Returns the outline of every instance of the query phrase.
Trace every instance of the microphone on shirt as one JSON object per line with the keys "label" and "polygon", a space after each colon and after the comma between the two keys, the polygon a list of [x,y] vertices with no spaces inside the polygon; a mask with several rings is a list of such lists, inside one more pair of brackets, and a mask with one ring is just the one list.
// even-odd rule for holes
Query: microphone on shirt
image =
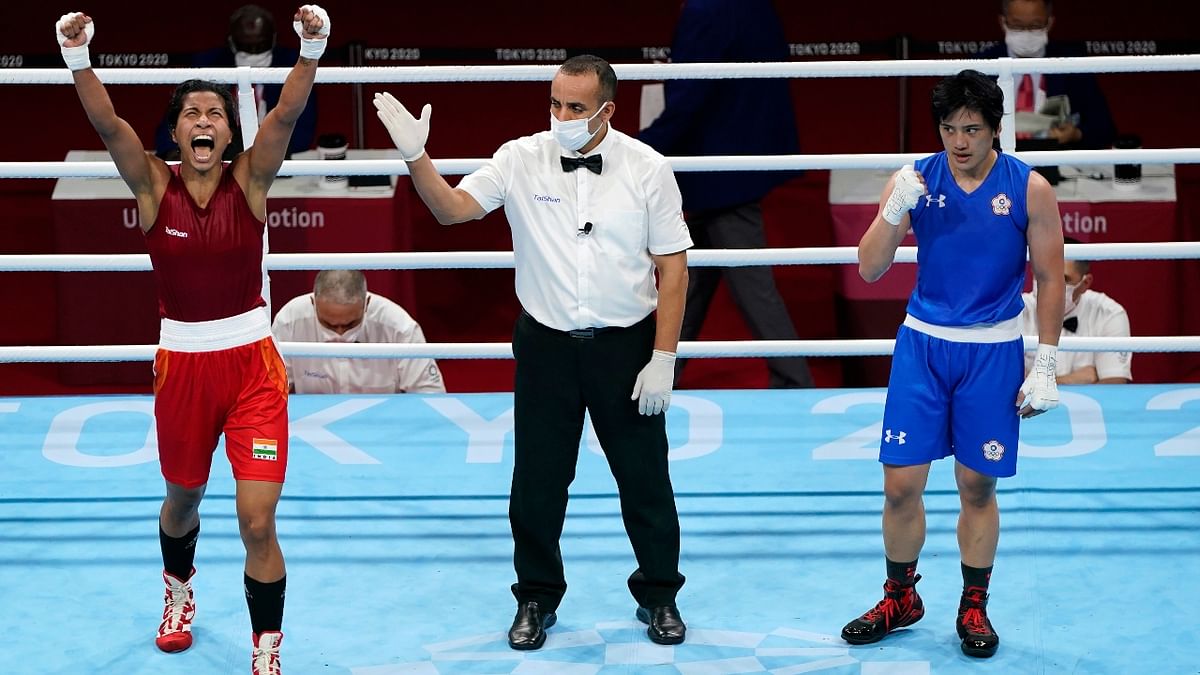
{"label": "microphone on shirt", "polygon": [[585,222],[584,226],[577,230],[577,236],[585,236],[589,235],[593,228],[593,223],[589,222]]}

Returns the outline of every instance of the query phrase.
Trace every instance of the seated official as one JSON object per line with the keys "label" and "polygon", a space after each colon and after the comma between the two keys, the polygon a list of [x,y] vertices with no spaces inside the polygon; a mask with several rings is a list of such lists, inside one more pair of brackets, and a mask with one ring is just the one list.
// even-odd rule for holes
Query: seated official
{"label": "seated official", "polygon": [[[1116,133],[1107,101],[1095,76],[1087,73],[1066,74],[1058,73],[1026,73],[1016,83],[1014,107],[1016,112],[1041,112],[1048,98],[1063,96],[1069,103],[1072,117],[1048,130],[1049,147],[1032,144],[1026,148],[1022,132],[1017,133],[1018,149],[1040,150],[1047,149],[1104,149],[1112,146]],[[1007,56],[1015,58],[1066,57],[1083,57],[1087,54],[1079,45],[1049,41],[1049,34],[1055,25],[1052,0],[1003,0],[998,22],[1004,34],[1004,41],[979,53],[977,57],[989,59]]]}
{"label": "seated official", "polygon": [[[1130,337],[1129,319],[1123,306],[1105,294],[1089,289],[1093,282],[1089,261],[1067,260],[1064,265],[1065,297],[1063,336],[1100,337]],[[1127,384],[1131,382],[1131,352],[1071,352],[1059,350],[1057,364],[1057,380],[1059,384]],[[1021,314],[1023,335],[1037,335],[1035,293],[1023,293],[1025,306]],[[1033,366],[1034,352],[1025,352],[1026,372]],[[1067,243],[1080,243],[1068,238]]]}
{"label": "seated official", "polygon": [[[365,343],[426,343],[425,337],[419,325],[403,308],[385,297],[368,292],[365,276],[358,270],[326,270],[318,273],[312,293],[296,297],[283,306],[275,317],[272,328],[277,341]],[[445,387],[439,367],[433,359],[285,358],[290,390],[296,393],[445,393]]]}

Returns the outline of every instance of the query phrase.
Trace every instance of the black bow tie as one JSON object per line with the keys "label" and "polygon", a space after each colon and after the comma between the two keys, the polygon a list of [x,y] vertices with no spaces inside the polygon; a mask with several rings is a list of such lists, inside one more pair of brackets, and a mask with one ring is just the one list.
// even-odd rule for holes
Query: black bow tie
{"label": "black bow tie", "polygon": [[581,167],[585,167],[590,171],[598,175],[602,172],[602,159],[601,155],[597,154],[587,157],[576,158],[564,157],[560,157],[562,168],[564,172],[571,172]]}
{"label": "black bow tie", "polygon": [[1063,323],[1063,328],[1073,333],[1077,332],[1078,326],[1078,317],[1072,317],[1064,320]]}

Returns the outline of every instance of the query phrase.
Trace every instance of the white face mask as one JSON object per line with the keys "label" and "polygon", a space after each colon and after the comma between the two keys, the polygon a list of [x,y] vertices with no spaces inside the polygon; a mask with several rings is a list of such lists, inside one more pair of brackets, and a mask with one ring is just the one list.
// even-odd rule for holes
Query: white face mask
{"label": "white face mask", "polygon": [[1064,316],[1068,315],[1077,308],[1077,303],[1075,300],[1075,293],[1078,288],[1079,284],[1065,284],[1064,311]]}
{"label": "white face mask", "polygon": [[1044,56],[1046,46],[1048,42],[1048,29],[1032,30],[1015,30],[1005,28],[1005,42],[1013,56],[1026,58]]}
{"label": "white face mask", "polygon": [[585,146],[598,132],[599,128],[593,133],[588,130],[589,123],[603,112],[607,101],[599,107],[595,114],[589,118],[564,121],[560,121],[551,113],[550,118],[550,128],[559,144],[565,149],[571,151],[576,151]]}
{"label": "white face mask", "polygon": [[362,341],[363,327],[362,323],[340,334],[318,323],[318,338],[320,342],[329,343],[358,343]]}
{"label": "white face mask", "polygon": [[241,67],[245,66],[252,67],[270,67],[272,62],[273,52],[269,50],[261,53],[251,53],[239,51],[235,52],[234,56],[235,60],[235,65]]}
{"label": "white face mask", "polygon": [[319,317],[314,315],[316,325],[317,337],[317,341],[327,343],[358,343],[364,341],[363,336],[366,317],[366,311],[369,304],[369,297],[363,300],[363,314],[357,325],[340,334],[324,325]]}
{"label": "white face mask", "polygon": [[[1078,304],[1075,300],[1075,293],[1080,284],[1068,284],[1064,285],[1064,316],[1069,315],[1077,308]],[[1031,291],[1036,299],[1038,292],[1038,288],[1036,280],[1034,280]]]}

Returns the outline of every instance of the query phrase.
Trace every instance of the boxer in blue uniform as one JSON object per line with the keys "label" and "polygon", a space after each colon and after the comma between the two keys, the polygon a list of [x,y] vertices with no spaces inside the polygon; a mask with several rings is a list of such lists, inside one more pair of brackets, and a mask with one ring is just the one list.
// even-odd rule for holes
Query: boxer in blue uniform
{"label": "boxer in blue uniform", "polygon": [[[1036,415],[1057,406],[1056,353],[1063,311],[1063,237],[1055,193],[1047,181],[1022,162],[996,148],[1004,97],[993,79],[968,69],[941,81],[932,94],[932,114],[945,150],[897,171],[884,188],[879,212],[858,245],[860,274],[868,283],[878,280],[892,264],[897,248],[911,228],[918,242],[918,275],[903,324],[897,333],[879,453],[884,472],[883,532],[887,566],[884,600],[843,628],[842,637],[853,645],[871,643],[923,617],[924,605],[915,590],[917,559],[925,538],[923,496],[931,461],[953,455],[961,508],[957,531],[964,582],[956,626],[965,654],[989,658],[1000,642],[986,614],[988,587],[1000,529],[995,479],[1015,474],[1020,419]],[[1039,345],[1035,366],[1023,383],[1023,345],[1019,329],[1027,250],[1038,286]]]}

